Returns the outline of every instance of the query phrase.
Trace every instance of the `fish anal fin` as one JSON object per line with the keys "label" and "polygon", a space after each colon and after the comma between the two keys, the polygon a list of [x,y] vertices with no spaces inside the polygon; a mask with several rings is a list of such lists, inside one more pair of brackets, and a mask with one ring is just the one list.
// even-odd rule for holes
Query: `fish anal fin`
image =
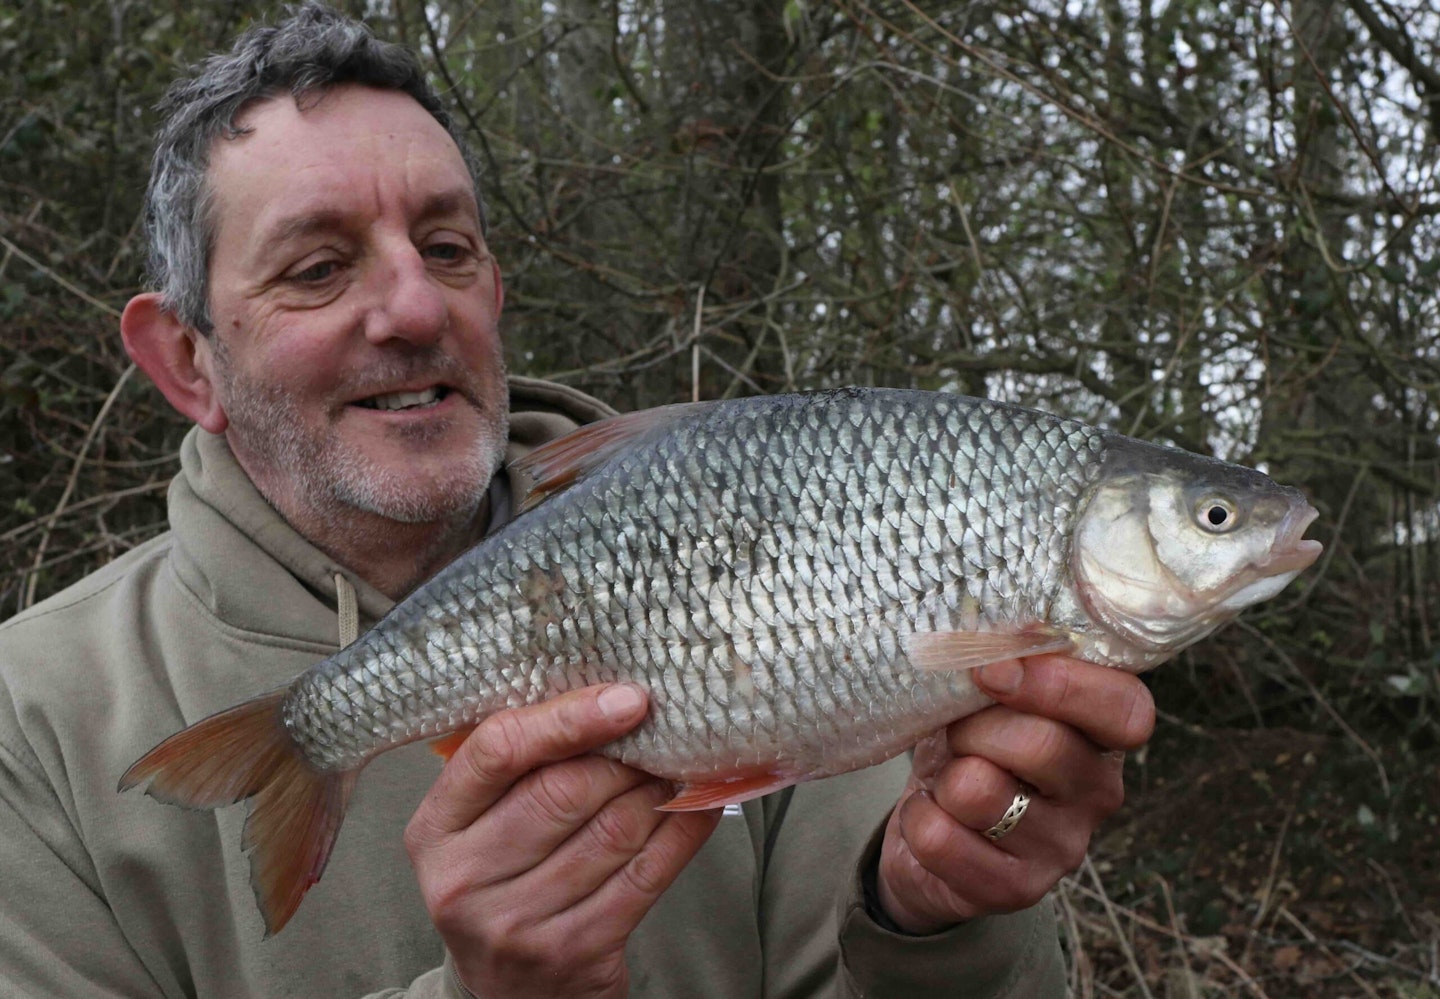
{"label": "fish anal fin", "polygon": [[687,416],[709,407],[713,403],[692,403],[657,407],[624,414],[584,426],[542,446],[511,463],[510,468],[531,479],[529,488],[519,499],[519,510],[527,510],[551,496],[560,493],[642,437],[658,429],[670,426]]}
{"label": "fish anal fin", "polygon": [[675,796],[657,810],[674,812],[707,810],[747,801],[788,787],[805,779],[799,775],[766,771],[727,778],[696,782],[683,783]]}
{"label": "fish anal fin", "polygon": [[121,792],[148,782],[147,793],[165,802],[192,808],[214,808],[249,798],[249,814],[244,827],[241,847],[250,854],[251,882],[269,937],[279,931],[292,917],[307,890],[319,880],[333,849],[359,770],[321,772],[305,759],[283,724],[281,707],[287,691],[281,688],[204,719],[166,739],[129,768],[118,783]]}
{"label": "fish anal fin", "polygon": [[910,664],[919,670],[960,671],[974,669],[993,662],[1043,654],[1068,652],[1074,647],[1069,637],[1049,629],[1037,628],[1015,632],[974,632],[956,631],[914,632],[904,638],[903,646]]}
{"label": "fish anal fin", "polygon": [[447,761],[451,759],[474,730],[474,726],[470,726],[437,738],[429,742],[429,748],[435,753]]}

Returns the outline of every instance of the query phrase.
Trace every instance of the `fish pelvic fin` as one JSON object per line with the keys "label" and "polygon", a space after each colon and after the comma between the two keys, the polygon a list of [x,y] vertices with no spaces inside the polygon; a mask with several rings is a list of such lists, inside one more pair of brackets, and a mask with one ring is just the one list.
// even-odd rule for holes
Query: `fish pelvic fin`
{"label": "fish pelvic fin", "polygon": [[519,499],[519,508],[522,512],[565,490],[649,433],[666,428],[713,405],[709,402],[676,404],[627,413],[584,426],[542,446],[511,463],[510,468],[523,474],[531,480],[529,488]]}
{"label": "fish pelvic fin", "polygon": [[746,801],[771,793],[800,782],[805,779],[802,775],[766,772],[707,781],[683,783],[674,797],[657,809],[661,811],[674,812],[708,810]]}
{"label": "fish pelvic fin", "polygon": [[1072,650],[1074,644],[1069,637],[1048,629],[1035,629],[1016,632],[918,631],[905,636],[902,643],[906,655],[912,666],[920,670],[960,671],[978,668],[992,662],[1050,653],[1063,653]]}
{"label": "fish pelvic fin", "polygon": [[448,762],[460,748],[474,730],[475,726],[469,726],[431,740],[428,745],[431,751]]}
{"label": "fish pelvic fin", "polygon": [[251,883],[269,938],[290,920],[308,889],[320,879],[338,835],[359,771],[319,772],[304,757],[282,723],[281,706],[287,691],[281,688],[211,716],[169,737],[132,765],[119,780],[120,792],[148,782],[147,793],[165,802],[191,808],[214,808],[248,799],[249,809],[241,844],[250,857]]}

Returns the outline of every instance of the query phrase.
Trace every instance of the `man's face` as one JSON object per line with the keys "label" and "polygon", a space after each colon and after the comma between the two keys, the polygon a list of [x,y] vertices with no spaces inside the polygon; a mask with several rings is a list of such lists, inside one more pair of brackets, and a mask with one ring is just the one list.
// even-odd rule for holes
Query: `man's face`
{"label": "man's face", "polygon": [[508,402],[497,323],[502,301],[499,272],[481,234],[471,179],[454,141],[421,106],[405,94],[351,85],[336,88],[302,112],[288,95],[259,103],[241,116],[249,134],[216,142],[209,171],[216,235],[209,268],[214,381],[228,421],[227,438],[243,466],[267,497],[290,518],[333,525],[358,510],[411,524],[471,516],[504,452]]}

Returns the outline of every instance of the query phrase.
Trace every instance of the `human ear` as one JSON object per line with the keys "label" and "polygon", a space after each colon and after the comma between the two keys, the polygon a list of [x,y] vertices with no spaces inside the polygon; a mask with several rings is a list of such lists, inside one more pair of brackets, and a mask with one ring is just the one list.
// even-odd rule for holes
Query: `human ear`
{"label": "human ear", "polygon": [[210,345],[198,331],[181,321],[174,312],[164,307],[159,293],[145,293],[132,298],[123,312],[120,325],[123,342],[130,357],[153,381],[173,407],[211,433],[222,434],[228,426],[228,419],[220,403],[211,368]]}

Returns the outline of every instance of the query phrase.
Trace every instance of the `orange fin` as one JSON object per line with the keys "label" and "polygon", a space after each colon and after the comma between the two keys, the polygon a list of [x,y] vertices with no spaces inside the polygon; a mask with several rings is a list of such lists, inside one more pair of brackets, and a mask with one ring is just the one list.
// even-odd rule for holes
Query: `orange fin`
{"label": "orange fin", "polygon": [[205,719],[171,736],[132,765],[119,780],[120,792],[150,782],[146,792],[162,801],[193,808],[213,808],[251,798],[241,846],[250,855],[251,882],[269,937],[288,923],[308,889],[321,878],[343,820],[359,770],[328,773],[315,770],[305,759],[283,725],[280,709],[287,691],[283,689],[260,696]]}
{"label": "orange fin", "polygon": [[682,784],[678,793],[666,803],[657,808],[662,811],[694,811],[712,809],[753,799],[782,789],[802,781],[804,777],[799,775],[774,773],[767,772],[701,782]]}
{"label": "orange fin", "polygon": [[671,426],[681,419],[710,407],[714,403],[689,403],[658,407],[624,414],[584,426],[537,449],[511,463],[510,468],[523,473],[532,480],[530,487],[519,500],[519,510],[527,510],[549,497],[561,492],[650,432]]}
{"label": "orange fin", "polygon": [[915,632],[905,637],[903,645],[910,663],[919,670],[969,670],[997,661],[1036,655],[1069,651],[1074,645],[1069,638],[1050,630],[1036,629],[1018,632]]}
{"label": "orange fin", "polygon": [[437,738],[429,742],[429,748],[446,761],[450,760],[460,747],[474,730],[475,726],[470,726]]}

